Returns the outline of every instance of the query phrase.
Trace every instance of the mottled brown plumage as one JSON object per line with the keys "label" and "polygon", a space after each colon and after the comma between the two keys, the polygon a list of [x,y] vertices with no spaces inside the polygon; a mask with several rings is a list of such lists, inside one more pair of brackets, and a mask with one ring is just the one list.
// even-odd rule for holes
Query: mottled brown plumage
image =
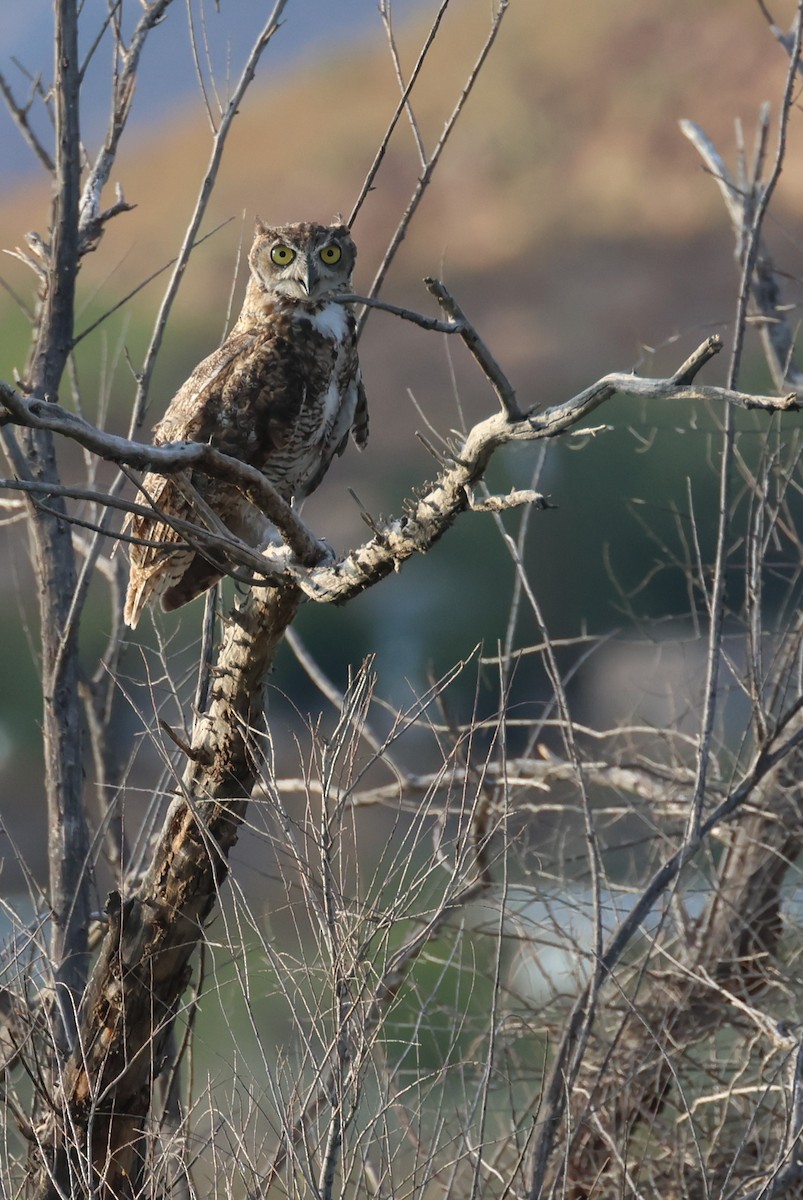
{"label": "mottled brown plumage", "polygon": [[[361,449],[367,441],[368,421],[356,350],[354,316],[346,306],[331,299],[333,293],[349,291],[356,250],[346,227],[305,223],[273,227],[260,223],[249,255],[250,277],[241,314],[224,344],[201,363],[176,394],[154,432],[154,444],[184,441],[204,442],[259,469],[288,502],[306,497],[318,487],[334,456],[344,451],[350,432]],[[133,517],[130,534],[154,545],[132,544],[130,576],[124,616],[127,624],[135,627],[145,605],[158,599],[166,610],[178,608],[213,585],[225,572],[225,563],[211,561],[195,550],[160,515],[203,523],[182,481],[150,472],[144,478],[140,489],[156,511],[153,517]],[[266,522],[237,489],[197,472],[192,472],[191,485],[231,532],[256,546],[265,535]]]}

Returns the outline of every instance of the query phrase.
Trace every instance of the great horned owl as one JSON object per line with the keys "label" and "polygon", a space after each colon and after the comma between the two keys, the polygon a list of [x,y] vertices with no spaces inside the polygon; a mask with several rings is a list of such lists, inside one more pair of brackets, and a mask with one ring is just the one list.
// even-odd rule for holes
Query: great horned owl
{"label": "great horned owl", "polygon": [[[199,365],[173,398],[162,421],[154,429],[154,444],[198,440],[259,469],[287,502],[304,498],[318,487],[335,455],[344,451],[350,431],[360,449],[366,444],[368,431],[367,407],[357,359],[353,313],[330,296],[350,290],[356,250],[347,227],[300,223],[271,227],[257,221],[255,240],[249,254],[250,275],[241,314],[224,344]],[[150,545],[131,543],[129,581],[124,614],[125,623],[135,628],[145,605],[158,599],[165,610],[178,608],[211,587],[225,572],[225,562],[208,560],[159,516],[196,520],[190,491],[174,478],[148,472],[140,488],[154,509],[153,517],[134,516],[129,532]],[[194,471],[191,485],[231,532],[255,545],[259,541],[266,523],[236,488]]]}

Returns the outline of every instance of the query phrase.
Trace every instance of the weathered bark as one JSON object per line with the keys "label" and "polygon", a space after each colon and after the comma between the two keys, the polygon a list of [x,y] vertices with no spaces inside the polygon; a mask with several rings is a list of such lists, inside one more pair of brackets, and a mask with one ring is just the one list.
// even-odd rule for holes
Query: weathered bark
{"label": "weathered bark", "polygon": [[[76,1010],[86,978],[89,911],[89,840],[84,810],[77,623],[68,621],[76,580],[74,550],[62,500],[54,495],[44,507],[32,504],[29,528],[38,590],[42,655],[43,722],[52,923],[51,956],[58,1009],[53,1026],[59,1056],[63,1061],[74,1039]],[[54,196],[50,232],[51,244],[46,250],[37,323],[26,383],[34,396],[55,401],[72,344],[75,286],[78,269],[78,217],[80,181],[78,18],[75,0],[60,0],[56,7],[55,74],[56,170],[57,190]],[[43,430],[29,430],[24,437],[28,477],[39,483],[58,483],[59,476],[52,434]]]}
{"label": "weathered bark", "polygon": [[142,1167],[139,1147],[149,1111],[153,1082],[161,1069],[165,1044],[190,973],[190,961],[228,870],[228,858],[240,830],[257,772],[253,739],[262,724],[264,680],[286,627],[293,620],[302,598],[296,588],[252,589],[247,601],[228,620],[213,677],[208,710],[195,721],[191,756],[155,850],[151,867],[132,896],[112,895],[109,900],[109,926],[79,1014],[78,1045],[66,1068],[47,1154],[49,1163],[40,1165],[37,1195],[86,1194],[88,1179],[96,1197],[117,1198],[136,1195]]}

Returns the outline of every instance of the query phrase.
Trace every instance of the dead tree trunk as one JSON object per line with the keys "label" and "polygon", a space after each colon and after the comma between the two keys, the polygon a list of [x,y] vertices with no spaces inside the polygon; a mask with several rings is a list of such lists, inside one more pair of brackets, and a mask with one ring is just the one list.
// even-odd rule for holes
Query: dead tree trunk
{"label": "dead tree trunk", "polygon": [[[57,1011],[52,1017],[57,1056],[62,1062],[74,1040],[76,1009],[86,981],[90,882],[89,839],[84,809],[77,622],[69,618],[76,582],[75,557],[63,500],[56,495],[47,498],[46,504],[31,504],[30,537],[37,581],[41,631],[43,716],[52,920],[51,953]],[[56,4],[55,77],[54,97],[57,189],[54,196],[51,226],[52,243],[41,271],[38,316],[27,375],[27,387],[32,395],[55,402],[72,345],[75,289],[79,261],[78,224],[81,167],[79,117],[80,74],[77,7],[72,0]],[[31,429],[24,434],[23,476],[39,484],[58,483],[59,475],[52,433]]]}
{"label": "dead tree trunk", "polygon": [[196,720],[186,768],[154,852],[152,866],[132,896],[111,895],[108,904],[109,926],[79,1014],[77,1046],[67,1065],[48,1126],[41,1136],[34,1194],[46,1198],[87,1193],[116,1200],[138,1194],[145,1165],[141,1153],[154,1082],[162,1067],[166,1042],[190,974],[190,962],[228,870],[228,858],[239,832],[257,772],[257,742],[262,721],[264,680],[284,632],[298,610],[302,594],[291,586],[255,589],[227,622],[213,677],[207,711]]}

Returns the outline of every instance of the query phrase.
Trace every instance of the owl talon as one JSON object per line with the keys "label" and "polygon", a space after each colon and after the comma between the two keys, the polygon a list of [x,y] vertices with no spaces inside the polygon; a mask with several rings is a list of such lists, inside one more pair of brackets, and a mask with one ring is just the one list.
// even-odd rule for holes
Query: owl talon
{"label": "owl talon", "polygon": [[329,543],[322,539],[317,539],[317,544],[319,556],[315,564],[316,567],[331,566],[337,561],[337,556],[335,551]]}
{"label": "owl talon", "polygon": [[288,574],[290,568],[296,561],[289,546],[270,544],[261,550],[262,557],[265,561],[266,567],[272,574],[283,575]]}
{"label": "owl talon", "polygon": [[290,547],[285,545],[268,544],[262,551],[262,555],[270,572],[284,576],[291,576],[306,572],[322,566],[327,567],[333,565],[337,560],[337,556],[333,548],[323,540],[315,540],[318,553],[314,562],[306,564],[295,557]]}

